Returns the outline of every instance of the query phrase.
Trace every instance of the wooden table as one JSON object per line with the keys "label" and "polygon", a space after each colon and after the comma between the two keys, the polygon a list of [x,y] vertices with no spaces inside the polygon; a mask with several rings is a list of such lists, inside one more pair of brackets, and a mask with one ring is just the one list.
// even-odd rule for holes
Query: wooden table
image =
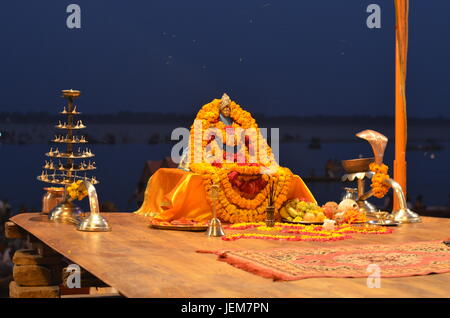
{"label": "wooden table", "polygon": [[381,243],[387,244],[405,242],[444,239],[450,237],[450,219],[438,218],[423,218],[423,223],[402,225],[396,229],[395,233],[388,235],[356,235],[351,239],[335,242],[291,242],[252,240],[224,241],[219,238],[207,238],[204,233],[169,231],[150,229],[146,218],[131,213],[103,213],[112,227],[112,231],[104,233],[78,232],[73,225],[48,222],[46,217],[38,214],[27,213],[15,216],[11,220],[26,231],[33,235],[53,249],[89,272],[127,297],[233,297],[237,298],[254,297],[281,297],[285,298],[312,297],[450,297],[450,274],[444,274],[398,278],[382,278],[382,288],[368,288],[364,278],[331,278],[309,279],[287,282],[277,282],[243,271],[223,262],[218,262],[216,255],[196,253],[196,250],[214,250],[231,248],[254,249],[301,246],[305,247]]}

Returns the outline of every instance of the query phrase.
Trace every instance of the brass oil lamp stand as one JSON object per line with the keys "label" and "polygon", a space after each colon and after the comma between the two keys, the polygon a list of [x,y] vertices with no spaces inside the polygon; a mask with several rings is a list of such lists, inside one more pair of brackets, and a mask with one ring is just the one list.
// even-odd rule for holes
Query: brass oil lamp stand
{"label": "brass oil lamp stand", "polygon": [[[371,160],[369,159],[354,159],[352,160],[345,160],[342,162],[347,171],[354,172],[346,174],[342,177],[342,181],[352,181],[356,178],[358,181],[358,204],[362,207],[360,202],[364,202],[373,195],[372,190],[370,190],[364,193],[364,187],[362,186],[365,178],[370,179],[376,174],[368,169],[370,161],[365,163],[361,160]],[[407,208],[407,204],[403,190],[399,184],[393,178],[387,178],[384,182],[393,189],[394,193],[398,200],[400,207],[398,210],[392,212],[390,216],[391,219],[399,223],[417,223],[421,222],[420,216],[416,213]],[[384,135],[372,130],[366,130],[358,133],[356,136],[369,142],[374,153],[375,159],[375,163],[382,164],[385,151],[388,139]],[[366,209],[369,215],[371,214],[376,215],[376,211],[374,212]],[[356,168],[355,171],[351,170],[353,164]]]}
{"label": "brass oil lamp stand", "polygon": [[[86,127],[81,120],[75,121],[75,116],[82,114],[77,111],[77,106],[74,105],[74,100],[81,95],[79,90],[62,90],[63,97],[67,100],[67,105],[60,114],[66,116],[67,121],[63,122],[59,121],[55,128],[64,132],[57,135],[50,141],[54,143],[58,146],[52,148],[45,155],[51,159],[45,162],[42,173],[36,178],[40,181],[56,185],[62,185],[67,190],[67,186],[78,180],[88,181],[92,184],[97,184],[98,182],[95,177],[87,177],[85,173],[96,169],[95,162],[91,162],[89,159],[95,156],[88,147],[81,150],[81,146],[76,150],[73,148],[87,143],[86,137],[82,135],[78,136],[75,132],[82,130]],[[65,191],[65,200],[48,213],[49,220],[65,223],[72,223],[79,224],[85,215],[82,210],[68,199],[67,191]],[[65,149],[59,149],[60,145],[65,145]],[[78,175],[83,173],[84,176]]]}

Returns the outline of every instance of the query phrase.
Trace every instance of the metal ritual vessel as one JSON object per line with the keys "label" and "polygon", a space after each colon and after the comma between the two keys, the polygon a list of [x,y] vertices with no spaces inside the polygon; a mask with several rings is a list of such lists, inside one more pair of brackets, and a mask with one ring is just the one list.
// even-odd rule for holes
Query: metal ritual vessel
{"label": "metal ritual vessel", "polygon": [[214,183],[211,187],[210,194],[212,201],[212,208],[213,216],[209,223],[208,230],[207,228],[206,235],[209,237],[221,237],[225,235],[220,221],[217,217],[216,203],[218,196],[219,186],[215,184]]}
{"label": "metal ritual vessel", "polygon": [[274,227],[275,223],[275,208],[274,204],[275,196],[275,182],[273,178],[269,178],[269,204],[266,208],[266,218],[265,222],[267,227]]}
{"label": "metal ritual vessel", "polygon": [[48,216],[49,220],[57,222],[79,224],[84,217],[84,213],[82,209],[66,198],[63,202],[58,205],[52,210],[50,212]]}
{"label": "metal ritual vessel", "polygon": [[[357,188],[356,193],[346,194],[345,198],[350,198],[356,201],[359,207],[365,210],[368,215],[369,215],[379,210],[375,206],[367,200],[370,196],[365,196],[366,193],[365,188],[365,179],[367,178],[366,171],[351,173],[344,174],[341,179],[343,182],[348,181],[353,181],[356,179],[357,184]],[[355,197],[349,197],[354,196]],[[344,188],[347,189],[349,188]]]}
{"label": "metal ritual vessel", "polygon": [[[399,209],[393,210],[389,218],[399,223],[416,223],[421,222],[420,216],[416,213],[407,208],[407,204],[403,190],[398,182],[392,178],[388,178],[383,181],[393,189],[396,198],[399,204]],[[365,170],[360,172],[348,173],[342,176],[341,181],[352,181],[356,179],[358,180],[358,205],[366,210],[367,215],[375,216],[378,210],[370,205],[368,207],[366,200],[372,196],[373,196],[372,190],[365,192],[364,185],[364,179],[371,179],[375,174],[374,172]],[[368,141],[372,147],[375,158],[375,163],[379,164],[383,164],[384,151],[385,151],[388,139],[384,135],[372,130],[365,130],[355,135],[358,137]]]}
{"label": "metal ritual vessel", "polygon": [[267,227],[274,227],[275,223],[275,216],[274,218],[275,207],[273,206],[268,206],[266,209],[266,218],[265,222]]}
{"label": "metal ritual vessel", "polygon": [[104,232],[111,231],[111,227],[108,224],[105,218],[100,214],[98,198],[96,190],[93,184],[88,181],[84,181],[84,184],[88,192],[89,203],[91,212],[90,212],[89,216],[85,218],[81,221],[77,227],[78,231],[97,232]]}
{"label": "metal ritual vessel", "polygon": [[[42,172],[37,178],[40,181],[56,185],[60,185],[64,186],[66,191],[67,186],[78,180],[88,181],[92,184],[97,184],[99,183],[94,176],[88,178],[87,173],[96,169],[95,162],[91,161],[95,155],[88,148],[83,145],[88,142],[85,136],[77,133],[86,128],[82,121],[76,119],[76,116],[81,114],[74,103],[75,99],[80,96],[80,91],[71,89],[62,91],[62,96],[67,100],[67,104],[60,113],[67,118],[63,121],[59,121],[55,128],[60,132],[50,141],[56,145],[50,148],[50,151],[45,154],[50,159],[45,161]],[[67,191],[64,192],[65,200],[48,213],[49,220],[67,223],[79,223],[83,217],[83,211],[67,198]]]}

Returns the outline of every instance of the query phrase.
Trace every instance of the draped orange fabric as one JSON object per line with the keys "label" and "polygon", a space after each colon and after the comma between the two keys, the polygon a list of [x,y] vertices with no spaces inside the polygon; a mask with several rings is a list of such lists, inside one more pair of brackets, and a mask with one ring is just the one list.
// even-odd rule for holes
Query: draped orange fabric
{"label": "draped orange fabric", "polygon": [[[149,179],[145,193],[144,201],[141,207],[135,213],[142,215],[150,216],[165,221],[170,221],[184,217],[185,218],[201,222],[210,220],[212,216],[211,208],[208,204],[203,183],[203,179],[201,175],[174,168],[161,168]],[[290,188],[287,198],[289,199],[302,197],[311,202],[316,202],[312,194],[300,177],[295,175]]]}
{"label": "draped orange fabric", "polygon": [[[395,103],[395,150],[394,173],[394,178],[402,187],[404,192],[406,193],[406,153],[407,131],[406,89],[407,52],[408,50],[408,26],[409,0],[394,0],[396,13],[396,58]],[[394,209],[397,210],[399,206],[396,197],[394,197]]]}

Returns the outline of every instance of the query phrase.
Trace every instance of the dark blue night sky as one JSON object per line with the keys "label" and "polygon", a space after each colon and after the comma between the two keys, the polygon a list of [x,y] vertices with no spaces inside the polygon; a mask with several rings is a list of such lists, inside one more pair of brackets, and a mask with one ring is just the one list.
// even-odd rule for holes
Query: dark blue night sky
{"label": "dark blue night sky", "polygon": [[[79,106],[87,113],[115,112],[120,110],[194,113],[204,104],[226,92],[249,111],[265,113],[269,115],[282,114],[304,115],[331,114],[393,115],[394,97],[394,6],[392,0],[311,0],[307,1],[291,0],[157,0],[113,1],[109,0],[33,1],[16,0],[3,3],[0,12],[0,111],[57,111],[64,101],[58,95],[60,89],[75,88],[83,91]],[[420,117],[450,116],[450,1],[434,0],[412,0],[410,6],[410,45],[407,84],[409,115]],[[373,30],[366,27],[366,6],[371,3],[380,4],[382,11],[382,29]],[[66,6],[74,2],[81,6],[82,28],[74,31],[66,27]]]}

